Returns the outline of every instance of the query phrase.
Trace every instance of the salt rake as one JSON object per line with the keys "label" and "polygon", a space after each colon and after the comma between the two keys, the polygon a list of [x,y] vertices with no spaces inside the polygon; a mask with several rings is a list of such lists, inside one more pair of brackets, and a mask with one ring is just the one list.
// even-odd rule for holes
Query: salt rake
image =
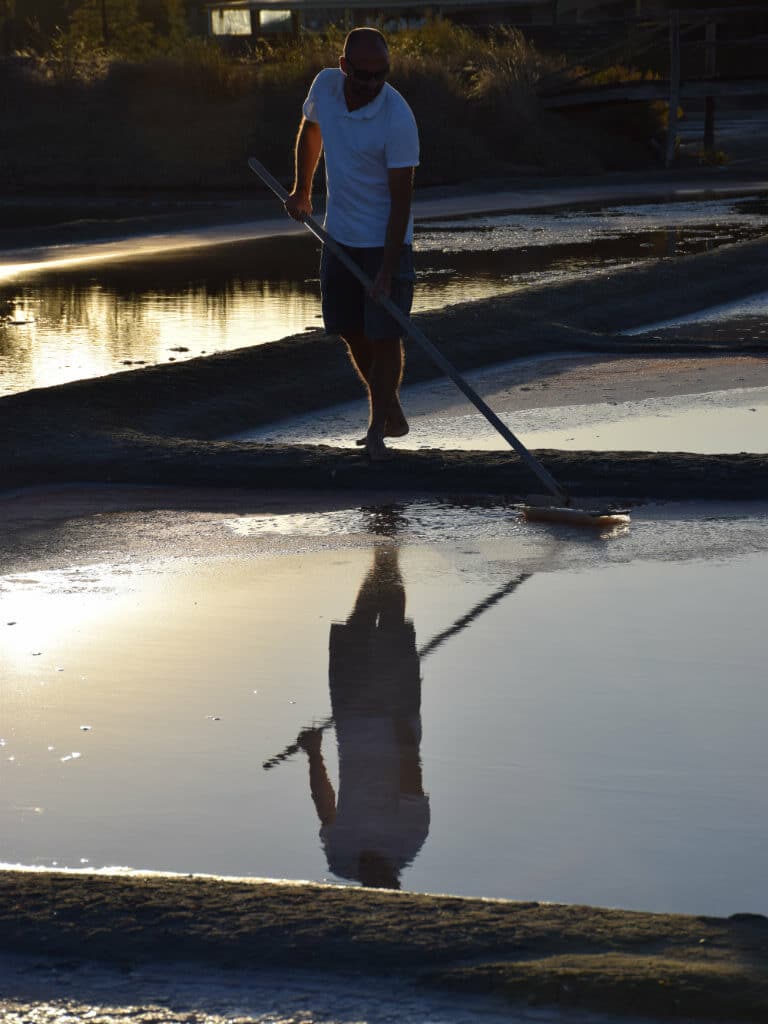
{"label": "salt rake", "polygon": [[[396,305],[388,295],[380,295],[376,299],[402,329],[405,336],[416,342],[437,367],[447,376],[521,458],[555,500],[556,504],[545,498],[543,503],[534,498],[521,506],[521,512],[526,519],[606,528],[629,522],[628,511],[613,508],[575,507],[574,500],[477,393],[431,341]],[[310,216],[305,214],[301,219],[303,223],[363,285],[370,293],[373,282],[336,241]],[[247,165],[277,197],[284,205],[288,198],[287,191],[256,158],[250,157]]]}

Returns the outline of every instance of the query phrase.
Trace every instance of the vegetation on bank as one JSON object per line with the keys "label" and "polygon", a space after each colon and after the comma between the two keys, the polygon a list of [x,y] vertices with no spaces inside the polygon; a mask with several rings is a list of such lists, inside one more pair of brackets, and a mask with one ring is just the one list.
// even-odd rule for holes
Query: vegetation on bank
{"label": "vegetation on bank", "polygon": [[64,39],[108,47],[116,55],[141,59],[154,52],[168,52],[195,33],[205,33],[206,17],[201,0],[0,0],[0,56],[20,51],[46,52]]}
{"label": "vegetation on bank", "polygon": [[759,914],[736,914],[729,918],[645,913],[579,906],[455,898],[336,886],[248,882],[193,876],[161,877],[0,871],[0,949],[77,962],[91,958],[126,965],[184,960],[206,965],[315,968],[332,978],[334,973],[403,974],[418,987],[507,997],[514,1003],[689,1020],[764,1022],[768,1013],[767,919]]}
{"label": "vegetation on bank", "polygon": [[[240,56],[227,55],[216,44],[182,31],[183,20],[168,17],[164,34],[138,22],[120,35],[113,21],[110,48],[102,44],[95,0],[87,0],[81,14],[51,34],[47,48],[7,64],[0,100],[0,189],[205,189],[253,187],[244,159],[254,153],[284,179],[290,178],[293,144],[302,102],[312,78],[323,67],[336,65],[344,38],[341,30],[274,42],[260,40]],[[417,180],[425,185],[512,174],[581,174],[652,164],[651,140],[663,131],[664,110],[640,104],[602,115],[575,113],[565,117],[542,109],[536,85],[564,61],[538,52],[517,29],[502,27],[483,35],[437,18],[418,29],[391,34],[392,84],[407,96],[420,125],[423,157]],[[167,10],[181,12],[182,0],[164,0]],[[604,73],[621,78],[627,70],[617,68]],[[138,0],[127,0],[123,7],[137,9]]]}

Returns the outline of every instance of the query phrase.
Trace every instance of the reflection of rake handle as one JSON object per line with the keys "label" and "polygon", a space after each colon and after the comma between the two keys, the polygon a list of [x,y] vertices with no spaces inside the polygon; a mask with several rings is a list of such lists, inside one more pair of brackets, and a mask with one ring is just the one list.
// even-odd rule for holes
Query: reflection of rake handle
{"label": "reflection of rake handle", "polygon": [[489,596],[478,603],[467,613],[445,630],[438,634],[425,644],[417,653],[420,659],[426,657],[446,640],[463,630],[480,615],[514,590],[529,577],[531,573],[522,573],[505,584]]}
{"label": "reflection of rake handle", "polygon": [[[464,629],[481,614],[495,604],[505,596],[513,591],[532,574],[523,573],[506,583],[491,595],[480,602],[451,626],[434,637],[430,641],[417,651],[417,655],[420,659],[426,657],[447,639]],[[300,743],[294,741],[277,754],[263,763],[263,769],[268,770],[289,759],[301,749]],[[335,716],[331,715],[318,725],[311,727],[314,731],[324,732],[334,724]]]}

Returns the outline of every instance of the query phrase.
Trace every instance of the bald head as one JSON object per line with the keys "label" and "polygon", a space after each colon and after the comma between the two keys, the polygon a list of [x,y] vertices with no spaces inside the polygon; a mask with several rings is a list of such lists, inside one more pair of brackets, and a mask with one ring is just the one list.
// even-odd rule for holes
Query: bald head
{"label": "bald head", "polygon": [[345,39],[344,52],[339,61],[340,68],[344,75],[344,94],[349,110],[355,110],[373,101],[385,86],[385,81],[389,73],[389,57],[387,44],[383,35],[376,29],[364,27],[352,30]]}
{"label": "bald head", "polygon": [[353,60],[358,59],[381,58],[388,59],[388,48],[384,36],[376,29],[368,27],[360,27],[350,31],[345,39],[343,55]]}

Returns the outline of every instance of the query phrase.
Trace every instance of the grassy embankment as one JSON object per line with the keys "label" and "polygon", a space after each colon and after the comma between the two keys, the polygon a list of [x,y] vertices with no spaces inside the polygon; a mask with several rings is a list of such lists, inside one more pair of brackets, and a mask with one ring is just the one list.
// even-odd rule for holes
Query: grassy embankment
{"label": "grassy embankment", "polygon": [[[335,65],[343,42],[341,32],[271,47],[263,45],[244,58],[228,57],[212,44],[189,39],[173,53],[139,61],[60,46],[5,84],[0,101],[0,190],[7,192],[59,189],[228,189],[254,186],[245,166],[245,156],[255,153],[281,177],[290,175],[292,147],[303,98],[314,75],[324,66]],[[637,105],[606,116],[572,115],[568,118],[543,110],[536,94],[537,81],[559,63],[538,53],[517,30],[500,29],[490,39],[438,20],[420,29],[392,35],[393,83],[409,100],[419,121],[423,153],[419,184],[437,184],[521,172],[529,174],[596,173],[604,169],[641,166],[653,162],[647,140],[661,129],[663,109]],[[625,68],[605,72],[624,78]]]}
{"label": "grassy embankment", "polygon": [[764,1021],[768,1012],[767,921],[761,915],[739,914],[730,919],[641,913],[585,907],[487,901],[330,887],[265,884],[198,878],[132,878],[0,872],[0,950],[53,956],[70,961],[95,958],[130,966],[148,961],[181,959],[241,967],[292,966],[332,972],[405,973],[418,983],[455,991],[502,995],[515,1002],[554,1004],[623,1013],[717,1020]]}

